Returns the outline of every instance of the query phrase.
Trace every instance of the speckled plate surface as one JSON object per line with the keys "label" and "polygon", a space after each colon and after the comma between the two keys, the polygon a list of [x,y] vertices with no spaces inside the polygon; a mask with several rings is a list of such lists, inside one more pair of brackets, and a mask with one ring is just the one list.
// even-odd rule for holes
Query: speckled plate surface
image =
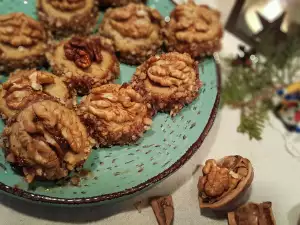
{"label": "speckled plate surface", "polygon": [[[190,105],[184,108],[176,117],[172,118],[166,114],[159,114],[155,117],[153,126],[136,145],[119,147],[105,148],[94,150],[83,167],[92,172],[81,180],[81,186],[59,185],[54,182],[36,182],[30,186],[24,181],[22,176],[15,172],[9,164],[5,161],[3,152],[0,150],[0,189],[3,191],[25,199],[47,203],[62,204],[70,205],[76,204],[103,203],[115,200],[119,200],[137,193],[157,183],[168,176],[173,173],[185,163],[198,149],[208,133],[214,121],[218,109],[220,86],[220,76],[218,66],[213,58],[206,58],[199,65],[200,78],[204,84],[200,92],[200,97]],[[0,0],[0,14],[21,11],[35,18],[36,18],[35,1],[31,0]],[[171,0],[149,0],[147,5],[157,8],[163,16],[168,16],[174,5]],[[121,64],[121,78],[116,82],[120,83],[129,81],[136,68]],[[0,131],[2,131],[4,126],[3,121],[0,121]],[[4,75],[0,77],[2,82],[6,79]]]}

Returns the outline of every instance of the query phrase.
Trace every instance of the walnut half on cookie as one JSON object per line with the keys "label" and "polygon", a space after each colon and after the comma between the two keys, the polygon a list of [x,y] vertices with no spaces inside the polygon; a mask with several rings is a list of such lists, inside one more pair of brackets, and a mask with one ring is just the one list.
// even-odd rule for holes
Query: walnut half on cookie
{"label": "walnut half on cookie", "polygon": [[60,37],[64,37],[76,33],[83,35],[84,34],[90,34],[93,30],[96,24],[99,17],[98,4],[97,0],[37,0],[37,7],[39,20],[43,23],[45,27],[51,31],[55,36]]}
{"label": "walnut half on cookie", "polygon": [[190,55],[173,52],[152,57],[138,67],[132,79],[131,84],[135,90],[141,94],[141,95],[146,97],[147,101],[151,103],[155,110],[169,112],[171,116],[175,116],[185,105],[190,103],[198,97],[201,84],[198,72],[198,63],[191,58]]}
{"label": "walnut half on cookie", "polygon": [[58,77],[48,72],[44,71],[39,71],[35,69],[30,70],[19,70],[13,73],[11,73],[7,81],[2,84],[0,90],[0,113],[3,119],[8,119],[13,116],[26,107],[35,102],[48,99],[56,100],[60,102],[65,105],[72,106],[74,99],[75,101],[74,95],[70,92],[65,84],[60,77]]}
{"label": "walnut half on cookie", "polygon": [[70,39],[62,41],[53,47],[49,53],[47,53],[47,57],[53,70],[56,75],[63,76],[70,88],[76,90],[80,95],[88,94],[91,89],[111,82],[119,76],[120,70],[119,62],[113,52],[113,49],[110,43],[110,40],[102,37],[93,36],[89,37],[77,37],[75,36]]}
{"label": "walnut half on cookie", "polygon": [[111,8],[106,11],[102,22],[99,29],[100,34],[111,39],[114,45],[116,53],[118,53],[119,58],[122,62],[133,65],[140,64],[146,60],[151,56],[156,54],[159,49],[161,48],[162,42],[161,28],[163,24],[162,17],[156,9],[152,9],[144,4],[135,4],[131,3],[126,6],[115,8]]}
{"label": "walnut half on cookie", "polygon": [[77,167],[81,167],[90,154],[93,141],[88,135],[85,127],[81,122],[75,112],[54,101],[46,100],[45,101],[37,102],[29,106],[20,112],[18,116],[9,121],[3,132],[6,149],[6,160],[15,165],[22,168],[26,180],[29,184],[36,178],[51,180],[56,180],[67,176],[69,172]]}
{"label": "walnut half on cookie", "polygon": [[222,25],[220,19],[220,13],[212,9],[205,5],[196,5],[194,2],[190,1],[188,3],[184,4],[177,5],[171,13],[169,22],[165,23],[166,24],[163,30],[164,37],[166,46],[168,51],[177,51],[183,53],[188,53],[194,58],[195,58],[207,55],[211,55],[215,52],[220,50],[221,46],[221,39],[223,35],[223,30]]}
{"label": "walnut half on cookie", "polygon": [[199,192],[199,196],[200,208],[207,208],[221,210],[225,210],[229,209],[239,203],[242,196],[250,186],[252,182],[254,175],[253,169],[251,164],[249,160],[240,156],[227,156],[217,162],[217,161],[213,159],[207,160],[203,169],[203,176],[199,178],[198,187]]}
{"label": "walnut half on cookie", "polygon": [[145,104],[143,97],[127,84],[120,85],[118,84],[109,84],[93,89],[89,95],[84,97],[78,107],[77,113],[88,129],[92,137],[97,141],[100,146],[123,145],[132,143],[142,136],[145,131],[149,129],[152,123],[152,119],[153,111],[150,105]]}
{"label": "walnut half on cookie", "polygon": [[45,52],[47,51],[47,47],[48,35],[47,33],[41,24],[23,13],[10,13],[12,14],[0,15],[0,72],[10,72],[16,69],[33,68],[45,64],[46,62]]}

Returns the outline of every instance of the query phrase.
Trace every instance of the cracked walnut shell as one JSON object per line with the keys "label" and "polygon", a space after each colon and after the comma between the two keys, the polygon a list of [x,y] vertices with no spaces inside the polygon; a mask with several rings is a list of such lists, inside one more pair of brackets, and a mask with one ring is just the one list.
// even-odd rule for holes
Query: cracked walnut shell
{"label": "cracked walnut shell", "polygon": [[72,94],[69,91],[62,79],[52,74],[45,71],[38,71],[35,69],[30,70],[19,70],[13,73],[11,73],[7,81],[2,84],[0,90],[0,112],[3,118],[7,119],[13,116],[21,110],[28,106],[28,105],[41,100],[50,99],[57,100],[64,104],[68,105],[72,105],[74,99]]}
{"label": "cracked walnut shell", "polygon": [[22,110],[18,116],[12,119],[5,128],[3,134],[6,146],[6,159],[11,163],[22,168],[26,180],[29,184],[36,178],[51,180],[56,180],[67,176],[69,171],[72,171],[74,168],[82,166],[91,151],[92,142],[87,133],[86,129],[78,117],[75,112],[56,102],[49,100],[37,102]]}
{"label": "cracked walnut shell", "polygon": [[93,89],[89,95],[84,97],[78,108],[78,114],[88,129],[92,137],[97,141],[100,146],[120,145],[129,144],[135,142],[138,138],[142,136],[145,131],[149,129],[152,123],[152,116],[153,112],[150,106],[145,103],[143,98],[127,84],[120,85],[118,84],[109,84]]}
{"label": "cracked walnut shell", "polygon": [[152,57],[138,67],[132,79],[132,87],[143,96],[151,103],[155,110],[170,112],[171,116],[175,115],[187,104],[191,103],[199,94],[199,90],[201,86],[201,83],[199,79],[198,68],[198,63],[191,58],[188,54],[183,54],[175,52]]}
{"label": "cracked walnut shell", "polygon": [[158,197],[151,199],[150,203],[153,210],[155,214],[157,221],[159,225],[172,225],[174,218],[174,209],[172,197],[171,195],[168,196]]}
{"label": "cracked walnut shell", "polygon": [[223,30],[222,25],[220,19],[220,13],[212,9],[205,5],[197,5],[192,1],[187,2],[189,3],[177,5],[171,13],[170,17],[170,21],[166,24],[163,30],[165,41],[166,46],[168,51],[177,51],[183,53],[185,52],[190,54],[194,58],[207,55],[211,55],[215,52],[220,50],[221,46],[221,39],[223,35]]}
{"label": "cracked walnut shell", "polygon": [[214,209],[225,210],[231,207],[234,203],[238,203],[238,201],[250,186],[252,182],[254,175],[253,169],[251,164],[249,160],[240,156],[228,156],[218,161],[211,159],[207,160],[202,170],[203,176],[199,178],[198,187],[199,192],[199,196],[200,208],[209,208]]}
{"label": "cracked walnut shell", "polygon": [[240,207],[233,212],[228,213],[228,221],[229,225],[276,225],[276,222],[273,214],[272,207],[272,203],[270,202],[264,202],[260,204],[252,203],[248,203]]}
{"label": "cracked walnut shell", "polygon": [[126,6],[117,8],[111,8],[106,11],[102,22],[100,25],[100,34],[111,39],[113,42],[115,50],[118,54],[121,61],[128,64],[140,64],[149,58],[150,56],[155,55],[162,45],[162,36],[160,30],[163,24],[162,18],[158,11],[142,4],[137,4],[131,3]]}
{"label": "cracked walnut shell", "polygon": [[64,37],[75,33],[83,35],[84,34],[90,34],[93,30],[96,24],[99,17],[98,4],[97,0],[38,0],[37,3],[38,14],[39,20],[43,23],[46,28],[52,32],[55,36],[60,37]]}
{"label": "cracked walnut shell", "polygon": [[92,36],[90,37],[77,37],[75,36],[68,40],[63,40],[51,49],[50,53],[47,53],[47,57],[53,70],[56,75],[63,76],[69,87],[75,90],[80,94],[88,94],[92,88],[100,86],[111,82],[119,76],[120,70],[119,62],[113,52],[113,48],[110,40],[103,37]]}
{"label": "cracked walnut shell", "polygon": [[32,68],[43,65],[46,62],[45,53],[48,47],[47,48],[48,35],[41,24],[23,13],[10,13],[12,14],[0,15],[0,72],[9,72],[15,69]]}

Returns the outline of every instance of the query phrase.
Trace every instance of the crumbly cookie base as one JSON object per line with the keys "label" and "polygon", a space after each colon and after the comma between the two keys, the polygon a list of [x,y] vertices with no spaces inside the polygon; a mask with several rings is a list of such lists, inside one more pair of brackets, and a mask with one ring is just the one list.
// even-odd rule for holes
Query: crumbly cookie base
{"label": "crumbly cookie base", "polygon": [[[46,14],[45,10],[43,8],[41,3],[39,3],[37,9],[38,13],[38,17],[39,19],[47,30],[50,30],[53,35],[57,38],[61,38],[69,36],[72,34],[76,34],[85,35],[92,33],[98,20],[100,15],[99,14],[98,6],[96,3],[91,12],[87,12],[86,14],[78,16],[77,17],[75,13],[73,18],[69,21],[59,18],[52,17],[51,15]],[[42,0],[37,0],[40,1]]]}

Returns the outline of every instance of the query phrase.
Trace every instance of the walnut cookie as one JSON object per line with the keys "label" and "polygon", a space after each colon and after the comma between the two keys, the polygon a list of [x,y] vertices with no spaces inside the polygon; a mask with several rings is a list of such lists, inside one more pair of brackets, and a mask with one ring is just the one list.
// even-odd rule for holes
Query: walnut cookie
{"label": "walnut cookie", "polygon": [[163,54],[160,56],[154,56],[149,59],[140,66],[137,69],[132,79],[131,84],[136,91],[147,98],[147,100],[151,103],[155,110],[169,112],[171,116],[175,116],[185,105],[191,103],[199,94],[199,90],[201,86],[201,83],[199,79],[198,68],[198,63],[191,58],[188,54],[183,54],[174,52],[172,53]]}
{"label": "walnut cookie", "polygon": [[146,60],[152,55],[156,54],[160,50],[162,43],[162,36],[160,30],[163,24],[162,17],[157,10],[142,4],[135,4],[131,3],[126,6],[112,9],[113,8],[108,9],[105,14],[99,29],[100,34],[111,39],[113,41],[115,49],[118,54],[120,61],[133,65],[140,64]]}
{"label": "walnut cookie", "polygon": [[223,30],[222,25],[220,21],[220,13],[212,9],[205,5],[196,5],[193,1],[189,1],[189,2],[185,4],[177,5],[171,13],[170,17],[170,21],[164,26],[163,32],[165,40],[165,44],[168,51],[177,51],[183,53],[185,52],[190,54],[194,58],[201,57],[207,55],[211,55],[215,52],[220,50],[221,46],[221,39],[223,35]]}
{"label": "walnut cookie", "polygon": [[254,174],[252,166],[249,160],[240,156],[228,156],[218,161],[211,159],[206,161],[205,165],[202,170],[203,176],[199,178],[198,188],[199,192],[199,196],[200,208],[207,208],[221,210],[227,210],[239,204],[242,199],[242,196],[250,186],[253,180]]}
{"label": "walnut cookie", "polygon": [[264,202],[260,204],[252,203],[248,203],[240,207],[233,212],[229,212],[228,215],[228,224],[231,225],[276,225],[276,222],[273,214],[272,207],[272,203],[270,202]]}
{"label": "walnut cookie", "polygon": [[99,17],[99,13],[97,0],[37,0],[37,7],[39,20],[44,24],[46,28],[50,30],[55,36],[60,37],[64,37],[74,33],[83,34],[88,34],[92,32],[96,24]]}
{"label": "walnut cookie", "polygon": [[34,102],[46,99],[51,99],[59,101],[64,104],[72,106],[74,99],[75,101],[74,95],[72,95],[63,81],[58,77],[52,74],[45,71],[38,71],[35,69],[30,70],[19,70],[11,74],[10,75],[7,81],[2,84],[0,90],[0,112],[3,118],[7,119],[13,116],[18,112]]}
{"label": "walnut cookie", "polygon": [[28,16],[22,13],[10,13],[12,14],[0,15],[0,72],[10,72],[16,69],[28,68],[32,68],[40,66],[46,63],[45,53],[48,47],[47,48],[48,35],[41,24]]}
{"label": "walnut cookie", "polygon": [[92,90],[90,95],[84,97],[77,110],[78,114],[88,129],[91,135],[98,143],[101,146],[121,145],[128,144],[135,142],[142,134],[151,127],[153,111],[150,105],[145,103],[143,97],[135,91],[127,84],[120,85],[118,84],[107,84]]}
{"label": "walnut cookie", "polygon": [[47,57],[54,73],[57,75],[63,76],[71,89],[75,89],[80,94],[88,94],[91,89],[98,86],[111,82],[119,76],[120,70],[120,65],[115,55],[114,55],[110,40],[102,37],[92,36],[90,37],[72,37],[71,39],[62,41],[53,47],[51,51],[47,53]]}
{"label": "walnut cookie", "polygon": [[115,7],[122,6],[126,5],[130,3],[142,3],[147,1],[145,0],[98,0],[100,8],[101,7]]}
{"label": "walnut cookie", "polygon": [[69,171],[72,171],[74,168],[81,167],[89,155],[93,141],[88,135],[85,127],[81,122],[75,112],[56,102],[49,100],[37,102],[24,109],[15,118],[11,120],[5,128],[3,133],[5,146],[6,160],[11,163],[22,168],[26,180],[29,184],[36,178],[51,180],[59,179],[67,176]]}

